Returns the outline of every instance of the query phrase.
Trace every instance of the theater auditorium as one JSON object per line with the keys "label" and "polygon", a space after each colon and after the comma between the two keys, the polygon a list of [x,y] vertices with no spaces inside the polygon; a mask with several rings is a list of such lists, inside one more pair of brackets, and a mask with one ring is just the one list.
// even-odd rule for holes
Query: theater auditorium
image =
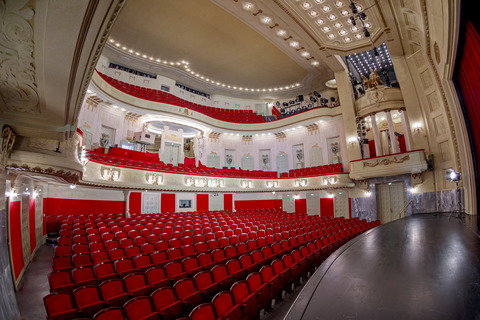
{"label": "theater auditorium", "polygon": [[480,319],[480,234],[477,220],[480,158],[480,41],[478,16],[473,1],[439,0],[0,0],[0,114],[1,142],[0,165],[0,319],[95,320],[186,319],[196,320],[289,319]]}

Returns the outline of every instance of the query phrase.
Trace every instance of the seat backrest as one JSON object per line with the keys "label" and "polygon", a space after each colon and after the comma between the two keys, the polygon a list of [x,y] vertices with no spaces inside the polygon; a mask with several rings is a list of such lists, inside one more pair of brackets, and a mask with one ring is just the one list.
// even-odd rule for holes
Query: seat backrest
{"label": "seat backrest", "polygon": [[49,285],[50,283],[50,288],[53,290],[58,287],[70,284],[74,284],[72,282],[71,273],[67,271],[54,271],[48,275]]}
{"label": "seat backrest", "polygon": [[249,294],[247,283],[245,281],[242,280],[237,282],[231,287],[232,296],[235,303],[236,304],[240,304]]}
{"label": "seat backrest", "polygon": [[101,263],[102,262],[109,261],[109,257],[107,252],[105,251],[96,251],[91,253],[91,256],[93,264]]}
{"label": "seat backrest", "polygon": [[263,282],[261,277],[259,273],[257,272],[253,272],[255,273],[251,273],[246,279],[249,291],[252,292],[256,291],[258,288],[262,286]]}
{"label": "seat backrest", "polygon": [[133,263],[131,259],[127,258],[124,258],[117,260],[114,262],[115,270],[118,273],[125,272],[123,271],[128,271],[134,269]]}
{"label": "seat backrest", "polygon": [[184,271],[188,272],[199,267],[199,265],[198,260],[194,257],[190,257],[182,260],[182,264]]}
{"label": "seat backrest", "polygon": [[253,263],[251,256],[247,254],[243,255],[239,258],[239,260],[240,262],[242,267],[245,268],[246,268],[252,265]]}
{"label": "seat backrest", "polygon": [[189,278],[185,278],[178,281],[174,284],[173,288],[177,297],[180,299],[182,299],[187,296],[196,291],[193,280]]}
{"label": "seat backrest", "polygon": [[181,273],[183,273],[183,269],[181,263],[177,262],[171,262],[166,265],[165,266],[165,270],[167,274],[168,277],[171,277]]}
{"label": "seat backrest", "polygon": [[211,264],[213,261],[212,257],[210,253],[206,252],[206,253],[199,254],[197,257],[198,260],[200,265],[203,266],[205,266]]}
{"label": "seat backrest", "polygon": [[110,307],[100,311],[93,316],[93,320],[124,320],[125,318],[123,311],[121,307]]}
{"label": "seat backrest", "polygon": [[87,305],[100,301],[100,297],[96,286],[90,285],[88,286],[83,286],[78,288],[74,290],[72,294],[76,303],[77,307],[81,308]]}
{"label": "seat backrest", "polygon": [[234,259],[227,261],[227,263],[225,264],[228,270],[229,274],[233,274],[237,272],[242,269],[242,268],[239,261],[237,260],[232,260]]}
{"label": "seat backrest", "polygon": [[99,286],[99,288],[103,298],[106,300],[124,293],[126,293],[122,280],[118,279],[112,279],[102,282]]}
{"label": "seat backrest", "polygon": [[72,297],[70,293],[64,292],[55,292],[50,294],[49,294],[43,298],[44,303],[46,311],[49,316],[68,310],[75,309]]}
{"label": "seat backrest", "polygon": [[129,274],[129,275],[123,278],[124,283],[126,288],[128,292],[130,292],[136,289],[146,286],[145,276],[141,273],[137,272],[135,273]]}
{"label": "seat backrest", "polygon": [[212,301],[213,306],[217,315],[219,318],[221,317],[234,306],[234,304],[230,291],[222,291],[215,295],[215,296]]}
{"label": "seat backrest", "polygon": [[153,284],[165,279],[166,279],[166,277],[163,269],[159,267],[153,267],[146,270],[145,275],[149,284]]}
{"label": "seat backrest", "polygon": [[105,261],[94,265],[93,267],[95,275],[98,278],[107,275],[109,275],[115,272],[113,263],[109,261]]}
{"label": "seat backrest", "polygon": [[192,320],[215,320],[216,318],[211,304],[209,303],[203,303],[194,308],[188,317]]}
{"label": "seat backrest", "polygon": [[151,302],[149,297],[145,296],[140,296],[135,298],[131,299],[124,304],[123,308],[126,314],[128,319],[132,320],[141,319],[153,312]]}
{"label": "seat backrest", "polygon": [[76,283],[87,280],[96,278],[95,277],[94,272],[92,267],[88,267],[84,266],[85,267],[79,267],[72,270],[72,276],[75,282]]}
{"label": "seat backrest", "polygon": [[228,272],[226,267],[224,266],[226,265],[217,265],[211,269],[212,275],[214,279],[215,282],[217,282],[222,279],[228,276]]}
{"label": "seat backrest", "polygon": [[212,274],[208,271],[203,271],[198,273],[193,277],[193,278],[196,287],[200,290],[212,284],[213,283]]}
{"label": "seat backrest", "polygon": [[150,296],[153,303],[154,307],[157,311],[159,311],[165,307],[175,302],[176,298],[172,287],[163,287],[154,291]]}
{"label": "seat backrest", "polygon": [[283,262],[284,261],[276,259],[278,260],[274,260],[271,265],[272,265],[273,270],[276,275],[280,274],[285,269],[284,266]]}

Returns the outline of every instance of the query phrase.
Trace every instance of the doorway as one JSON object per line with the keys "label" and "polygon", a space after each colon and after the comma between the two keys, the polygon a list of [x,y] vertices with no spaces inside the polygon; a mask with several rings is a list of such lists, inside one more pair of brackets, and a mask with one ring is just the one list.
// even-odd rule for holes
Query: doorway
{"label": "doorway", "polygon": [[405,187],[403,182],[394,182],[396,183],[378,184],[376,185],[377,203],[377,209],[378,219],[384,224],[399,218],[399,213],[403,208],[405,204]]}

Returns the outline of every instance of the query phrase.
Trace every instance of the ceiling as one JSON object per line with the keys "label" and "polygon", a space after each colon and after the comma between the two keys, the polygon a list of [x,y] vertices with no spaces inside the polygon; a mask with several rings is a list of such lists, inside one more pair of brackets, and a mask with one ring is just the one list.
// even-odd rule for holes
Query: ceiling
{"label": "ceiling", "polygon": [[[154,0],[136,0],[127,2],[116,21],[103,54],[116,63],[166,76],[198,90],[213,94],[271,99],[310,93],[314,90],[323,90],[327,81],[334,78],[334,72],[341,69],[342,65],[334,55],[341,56],[371,48],[372,41],[381,41],[382,30],[381,13],[373,0],[356,0],[355,5],[366,13],[366,20],[357,19],[354,27],[351,22],[350,0],[256,0],[252,1],[230,0]],[[370,38],[364,37],[363,25],[369,26]]]}

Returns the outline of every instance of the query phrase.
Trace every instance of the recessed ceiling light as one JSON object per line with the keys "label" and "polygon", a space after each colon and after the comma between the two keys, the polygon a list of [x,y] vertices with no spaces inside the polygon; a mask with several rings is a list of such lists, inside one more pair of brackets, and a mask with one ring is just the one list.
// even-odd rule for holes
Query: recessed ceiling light
{"label": "recessed ceiling light", "polygon": [[296,41],[291,41],[290,44],[290,46],[295,48],[299,46],[299,43]]}
{"label": "recessed ceiling light", "polygon": [[315,0],[316,3],[319,4],[324,2],[326,0]]}
{"label": "recessed ceiling light", "polygon": [[342,24],[338,22],[337,22],[333,25],[337,28],[341,28],[342,26]]}
{"label": "recessed ceiling light", "polygon": [[336,20],[337,18],[338,17],[334,14],[330,14],[329,17],[330,20]]}
{"label": "recessed ceiling light", "polygon": [[306,51],[303,51],[301,54],[301,56],[305,57],[309,57],[310,55],[310,53]]}
{"label": "recessed ceiling light", "polygon": [[346,37],[345,39],[344,37],[345,42],[350,42],[351,40],[351,38],[350,37]]}
{"label": "recessed ceiling light", "polygon": [[348,16],[349,14],[350,13],[346,10],[342,10],[341,13],[343,16]]}
{"label": "recessed ceiling light", "polygon": [[335,35],[334,34],[330,34],[327,36],[331,39],[335,38]]}
{"label": "recessed ceiling light", "polygon": [[314,10],[310,11],[309,14],[313,17],[314,17],[318,16],[318,12]]}
{"label": "recessed ceiling light", "polygon": [[243,4],[243,8],[246,10],[252,10],[254,7],[255,6],[251,3],[247,2]]}
{"label": "recessed ceiling light", "polygon": [[369,23],[365,23],[365,27],[367,28],[370,28],[371,26],[371,24]]}
{"label": "recessed ceiling light", "polygon": [[343,29],[338,32],[342,35],[346,35],[348,32],[345,30]]}
{"label": "recessed ceiling light", "polygon": [[322,10],[325,12],[330,12],[331,10],[331,8],[327,5],[326,5],[322,7]]}
{"label": "recessed ceiling light", "polygon": [[324,27],[323,28],[324,33],[325,32],[329,32],[330,31],[330,27],[326,26]]}
{"label": "recessed ceiling light", "polygon": [[278,29],[276,33],[278,36],[282,36],[286,35],[286,31],[282,29]]}
{"label": "recessed ceiling light", "polygon": [[261,22],[265,24],[270,24],[272,20],[270,17],[266,16],[262,16],[261,18]]}
{"label": "recessed ceiling light", "polygon": [[311,4],[307,2],[304,2],[302,5],[303,8],[305,9],[309,9],[311,6]]}
{"label": "recessed ceiling light", "polygon": [[359,29],[355,26],[352,26],[351,30],[354,32],[357,32],[358,30]]}
{"label": "recessed ceiling light", "polygon": [[343,5],[343,2],[341,1],[336,1],[335,4],[335,6],[340,7],[344,6]]}
{"label": "recessed ceiling light", "polygon": [[318,66],[319,64],[319,62],[317,61],[313,61],[310,63],[314,66]]}
{"label": "recessed ceiling light", "polygon": [[324,24],[324,20],[320,18],[316,20],[316,24],[317,23],[321,25]]}

